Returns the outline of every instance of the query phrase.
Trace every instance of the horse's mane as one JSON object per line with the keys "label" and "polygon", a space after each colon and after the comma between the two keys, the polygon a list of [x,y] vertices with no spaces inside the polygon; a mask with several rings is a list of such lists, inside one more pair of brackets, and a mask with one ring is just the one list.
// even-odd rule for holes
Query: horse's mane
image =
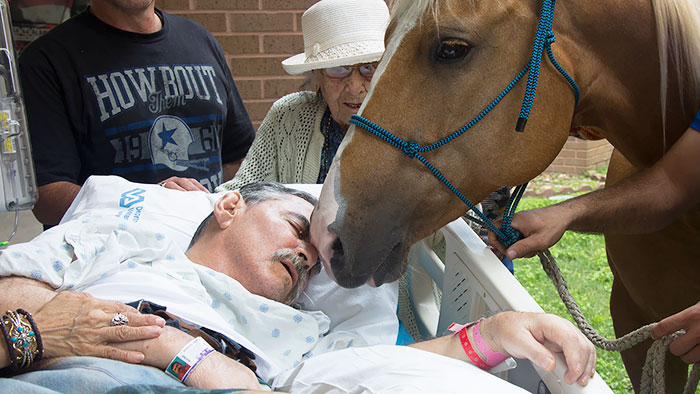
{"label": "horse's mane", "polygon": [[[700,9],[696,0],[652,0],[653,7],[655,15],[657,31],[657,42],[661,67],[661,95],[662,113],[665,125],[666,111],[666,98],[669,80],[668,81],[669,62],[675,65],[678,78],[678,85],[681,92],[690,90],[694,103],[698,104],[700,97]],[[664,144],[666,139],[664,134]],[[668,148],[664,146],[664,151]]]}

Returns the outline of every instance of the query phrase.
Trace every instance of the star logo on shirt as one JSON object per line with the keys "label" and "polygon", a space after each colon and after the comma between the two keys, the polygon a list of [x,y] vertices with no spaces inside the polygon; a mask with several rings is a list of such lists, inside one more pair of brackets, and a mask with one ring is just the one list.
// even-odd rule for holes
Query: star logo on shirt
{"label": "star logo on shirt", "polygon": [[166,127],[164,123],[162,126],[162,131],[156,134],[161,138],[162,142],[162,147],[160,148],[165,148],[168,143],[171,143],[177,146],[177,145],[176,141],[172,137],[175,132],[178,128],[168,129]]}

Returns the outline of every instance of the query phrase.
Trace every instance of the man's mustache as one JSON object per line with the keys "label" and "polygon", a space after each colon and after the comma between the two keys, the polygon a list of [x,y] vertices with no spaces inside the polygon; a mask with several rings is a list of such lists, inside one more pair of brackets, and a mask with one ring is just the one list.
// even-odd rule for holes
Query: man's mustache
{"label": "man's mustache", "polygon": [[279,262],[281,263],[286,260],[291,262],[297,273],[297,280],[286,299],[282,301],[286,304],[290,304],[298,298],[303,291],[309,275],[308,271],[304,269],[304,259],[291,249],[279,249],[273,257],[273,261]]}

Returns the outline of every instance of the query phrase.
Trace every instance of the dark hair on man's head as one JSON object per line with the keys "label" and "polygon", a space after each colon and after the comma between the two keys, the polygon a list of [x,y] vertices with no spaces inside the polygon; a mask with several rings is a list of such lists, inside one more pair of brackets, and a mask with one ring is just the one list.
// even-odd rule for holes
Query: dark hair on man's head
{"label": "dark hair on man's head", "polygon": [[[268,200],[283,199],[291,195],[303,199],[311,204],[315,206],[317,202],[317,198],[306,192],[287,187],[277,182],[260,182],[244,185],[238,191],[247,205],[255,205]],[[207,226],[213,216],[213,210],[200,224],[193,236],[188,248],[192,247],[200,237],[204,230]]]}

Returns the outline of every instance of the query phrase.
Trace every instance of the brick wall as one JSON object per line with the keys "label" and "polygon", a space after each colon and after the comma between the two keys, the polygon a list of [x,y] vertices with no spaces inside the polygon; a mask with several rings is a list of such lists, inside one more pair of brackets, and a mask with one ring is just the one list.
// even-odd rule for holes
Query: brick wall
{"label": "brick wall", "polygon": [[283,59],[303,51],[303,39],[301,33],[301,14],[318,0],[156,0],[157,6],[170,13],[193,19],[209,30],[219,42],[223,49],[239,90],[249,114],[256,128],[260,123],[274,101],[284,95],[299,90],[304,78],[287,75],[280,64]]}
{"label": "brick wall", "polygon": [[564,147],[558,156],[548,168],[545,172],[553,172],[573,174],[578,174],[607,165],[613,148],[606,140],[594,141],[581,140],[573,137],[569,137]]}
{"label": "brick wall", "polygon": [[[157,6],[170,13],[193,19],[212,32],[222,47],[248,112],[256,128],[260,123],[274,101],[284,95],[298,90],[303,82],[303,77],[294,77],[287,74],[280,65],[283,59],[303,51],[303,39],[301,33],[301,14],[318,0],[156,0]],[[607,163],[612,149],[608,143],[597,141],[584,141],[570,138],[559,156],[546,171],[555,172],[578,173],[601,166]]]}

